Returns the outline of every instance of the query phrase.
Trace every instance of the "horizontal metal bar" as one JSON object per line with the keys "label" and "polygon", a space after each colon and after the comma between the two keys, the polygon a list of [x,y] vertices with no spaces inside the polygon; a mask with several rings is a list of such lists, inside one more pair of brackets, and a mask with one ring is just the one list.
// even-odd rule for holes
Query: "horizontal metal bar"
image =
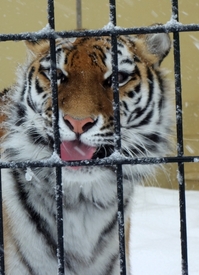
{"label": "horizontal metal bar", "polygon": [[111,25],[106,25],[108,26],[98,30],[93,30],[71,31],[63,31],[57,32],[47,28],[43,30],[36,32],[27,32],[15,34],[0,34],[0,42],[10,41],[31,40],[48,39],[52,38],[56,39],[58,37],[62,38],[73,37],[79,37],[104,36],[113,35],[111,34],[120,35],[136,34],[166,32],[166,33],[175,32],[182,32],[199,31],[199,24],[182,24],[175,21],[171,22],[161,25],[145,27],[123,28],[119,27],[115,27]]}
{"label": "horizontal metal bar", "polygon": [[112,156],[101,159],[92,160],[72,161],[62,161],[60,158],[55,161],[50,160],[52,159],[48,159],[44,161],[38,161],[10,162],[4,162],[0,161],[0,168],[13,168],[11,169],[19,168],[23,168],[23,169],[28,167],[32,168],[37,167],[54,167],[75,166],[91,166],[91,165],[95,166],[99,165],[100,166],[106,166],[122,164],[126,165],[129,164],[133,165],[144,164],[142,165],[151,164],[184,163],[190,162],[199,163],[199,156],[193,156],[171,157],[163,157],[157,158],[159,157],[128,158],[116,156]]}

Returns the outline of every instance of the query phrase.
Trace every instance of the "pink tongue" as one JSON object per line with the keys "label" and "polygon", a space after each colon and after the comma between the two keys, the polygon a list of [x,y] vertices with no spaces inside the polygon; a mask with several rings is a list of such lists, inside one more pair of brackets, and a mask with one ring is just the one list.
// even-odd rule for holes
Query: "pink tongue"
{"label": "pink tongue", "polygon": [[61,159],[65,161],[69,161],[82,160],[91,159],[93,155],[96,150],[96,148],[84,144],[78,141],[63,141],[60,146],[61,152]]}

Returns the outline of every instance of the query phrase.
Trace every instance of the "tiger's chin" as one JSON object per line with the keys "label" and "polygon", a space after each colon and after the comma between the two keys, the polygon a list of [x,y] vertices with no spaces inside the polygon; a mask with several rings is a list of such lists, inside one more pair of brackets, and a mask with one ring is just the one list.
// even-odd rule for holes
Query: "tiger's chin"
{"label": "tiger's chin", "polygon": [[72,174],[73,178],[75,176],[77,176],[79,181],[79,175],[84,175],[86,174],[91,177],[92,181],[94,179],[93,177],[97,178],[97,174],[99,173],[99,174],[103,172],[111,172],[115,173],[115,169],[114,166],[98,165],[97,166],[90,164],[92,165],[79,165],[79,166],[74,162],[72,162],[72,165],[68,165],[63,167],[62,169],[62,173],[66,173],[67,175]]}

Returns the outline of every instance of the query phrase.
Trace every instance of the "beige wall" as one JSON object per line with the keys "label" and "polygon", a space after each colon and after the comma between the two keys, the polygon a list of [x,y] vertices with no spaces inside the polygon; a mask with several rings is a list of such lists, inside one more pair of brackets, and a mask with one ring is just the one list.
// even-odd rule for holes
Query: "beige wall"
{"label": "beige wall", "polygon": [[[198,65],[199,55],[199,33],[180,33],[181,40],[182,74],[184,117],[185,149],[185,153],[189,155],[199,155],[199,69]],[[37,31],[45,27],[47,23],[46,6],[47,0],[1,0],[0,9],[0,33],[13,33],[33,31]],[[165,23],[171,19],[171,8],[169,0],[117,0],[117,22],[119,26],[125,27],[129,27],[149,25],[158,22]],[[5,87],[9,86],[15,81],[15,70],[18,64],[24,61],[25,55],[25,48],[22,42],[0,42],[0,90]],[[109,0],[82,0],[82,13],[83,23],[82,27],[90,29],[96,28],[100,28],[107,24],[109,20]],[[76,28],[76,11],[75,0],[55,0],[56,30],[68,30]],[[196,0],[189,1],[185,0],[179,1],[179,13],[180,21],[185,24],[194,23],[199,23],[199,2]],[[185,164],[186,176],[188,188],[199,188],[199,164]],[[159,185],[163,186],[172,187],[176,187],[176,165],[172,165],[167,171],[164,176],[160,175]],[[170,76],[173,80],[173,67],[172,52],[163,64],[171,71]],[[167,172],[171,170],[171,175]]]}

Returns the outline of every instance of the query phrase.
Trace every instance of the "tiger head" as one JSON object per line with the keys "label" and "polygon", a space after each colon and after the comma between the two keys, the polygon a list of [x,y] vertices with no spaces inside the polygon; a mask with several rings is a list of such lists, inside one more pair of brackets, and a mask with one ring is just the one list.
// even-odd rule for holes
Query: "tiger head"
{"label": "tiger head", "polygon": [[[79,160],[107,158],[114,152],[115,137],[114,132],[113,99],[111,42],[109,37],[87,37],[72,39],[57,39],[56,44],[57,92],[58,90],[59,125],[60,137],[61,159],[74,161]],[[118,77],[120,108],[121,132],[121,155],[128,157],[144,157],[164,155],[167,150],[171,124],[171,108],[170,89],[165,72],[160,66],[162,61],[169,51],[171,43],[167,33],[132,36],[120,36],[117,40],[118,64]],[[43,40],[36,42],[26,42],[29,54],[28,61],[20,77],[21,79],[15,89],[12,101],[13,106],[10,111],[8,122],[12,129],[7,139],[8,145],[11,134],[16,133],[16,141],[21,149],[15,152],[16,160],[25,159],[43,159],[51,156],[53,149],[52,112],[52,100],[50,79],[51,73],[49,41]],[[77,171],[91,171],[92,167],[78,167]],[[141,174],[139,169],[146,171],[146,167],[135,166],[136,173]],[[67,167],[68,172],[75,174],[74,169]],[[20,140],[20,131],[24,136]],[[32,144],[28,147],[24,145],[26,143]],[[110,169],[104,167],[94,169]]]}

